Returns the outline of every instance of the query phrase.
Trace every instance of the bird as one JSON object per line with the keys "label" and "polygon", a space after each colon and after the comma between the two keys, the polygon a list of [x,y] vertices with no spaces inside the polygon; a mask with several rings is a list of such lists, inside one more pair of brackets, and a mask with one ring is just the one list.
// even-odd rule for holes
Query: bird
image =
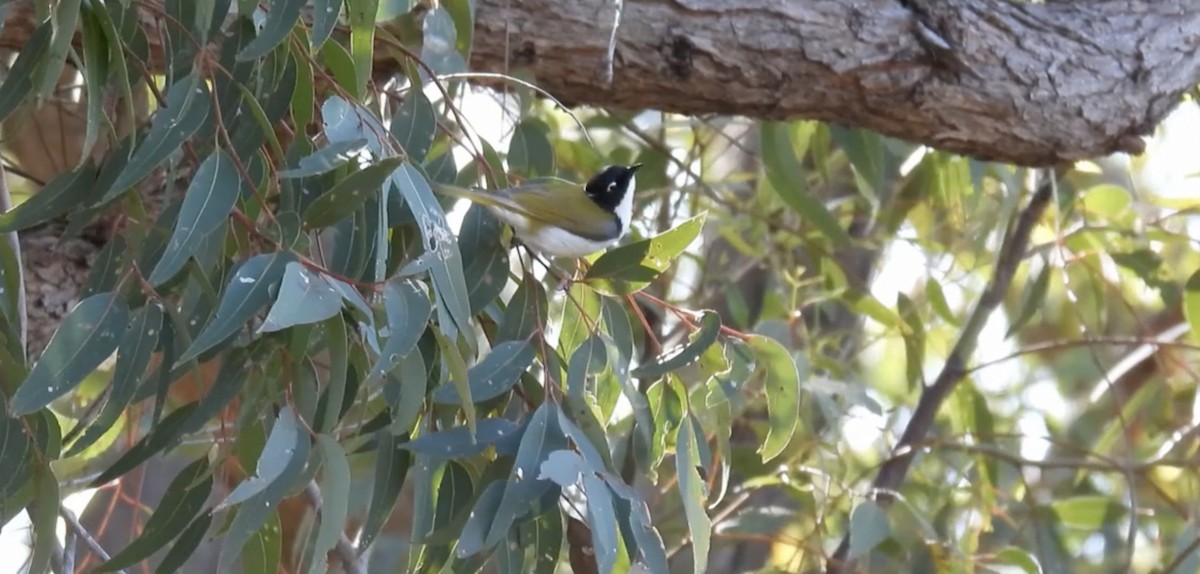
{"label": "bird", "polygon": [[448,196],[468,200],[484,206],[501,222],[511,227],[517,240],[538,253],[551,257],[578,258],[593,254],[615,243],[629,231],[636,181],[635,174],[642,164],[607,166],[591,177],[585,185],[558,178],[544,178],[528,181],[520,185],[493,190],[473,189],[439,183],[433,183],[433,190]]}

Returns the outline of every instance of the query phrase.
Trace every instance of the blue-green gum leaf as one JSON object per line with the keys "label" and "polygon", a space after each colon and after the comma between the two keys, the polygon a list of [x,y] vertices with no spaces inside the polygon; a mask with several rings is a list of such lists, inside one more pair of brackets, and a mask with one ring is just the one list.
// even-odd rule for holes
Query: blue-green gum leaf
{"label": "blue-green gum leaf", "polygon": [[128,325],[129,309],[114,293],[102,293],[84,299],[71,312],[56,331],[46,349],[13,397],[9,408],[14,415],[28,414],[50,404],[54,400],[73,389],[80,383],[116,350]]}

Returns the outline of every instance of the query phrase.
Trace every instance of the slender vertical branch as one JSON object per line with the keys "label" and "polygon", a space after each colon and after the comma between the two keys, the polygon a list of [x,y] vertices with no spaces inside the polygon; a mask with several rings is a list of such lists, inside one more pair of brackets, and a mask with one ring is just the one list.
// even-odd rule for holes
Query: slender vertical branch
{"label": "slender vertical branch", "polygon": [[[78,538],[84,542],[91,551],[94,554],[103,561],[111,560],[111,556],[87,530],[83,526],[73,512],[66,508],[60,505],[59,510],[59,514],[64,520],[69,531],[74,533]],[[66,552],[73,552],[73,543],[72,542]],[[116,570],[120,574],[124,574],[125,570]]]}
{"label": "slender vertical branch", "polygon": [[[932,384],[924,389],[913,415],[889,459],[883,463],[873,485],[873,492],[877,503],[886,506],[894,500],[896,492],[908,473],[918,449],[930,431],[940,407],[956,386],[968,373],[968,363],[974,352],[982,329],[988,318],[1001,304],[1010,287],[1016,271],[1026,254],[1032,230],[1041,218],[1052,198],[1057,174],[1047,172],[1040,179],[1028,204],[1011,227],[1000,249],[991,279],[983,291],[942,369]],[[828,563],[827,571],[832,574],[855,570],[848,560],[850,535],[848,531]]]}

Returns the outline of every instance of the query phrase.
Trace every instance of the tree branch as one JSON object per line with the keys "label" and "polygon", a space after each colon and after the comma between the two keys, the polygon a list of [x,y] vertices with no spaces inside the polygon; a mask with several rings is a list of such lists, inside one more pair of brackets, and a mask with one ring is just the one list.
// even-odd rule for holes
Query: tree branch
{"label": "tree branch", "polygon": [[[565,101],[608,108],[653,109],[690,114],[732,114],[774,119],[809,118],[851,125],[981,158],[1030,165],[1047,165],[1120,151],[1141,151],[1141,135],[1149,132],[1200,78],[1200,5],[1183,0],[1144,1],[1106,0],[1049,4],[1000,0],[923,1],[919,12],[896,0],[780,2],[769,0],[683,0],[631,3],[625,6],[612,86],[601,83],[607,46],[610,2],[596,0],[562,3],[555,0],[479,0],[471,64],[473,69],[506,72],[531,70],[538,84]],[[930,48],[930,34],[947,42],[941,50]]]}
{"label": "tree branch", "polygon": [[[727,114],[769,119],[815,119],[859,127],[983,159],[1042,166],[1121,151],[1141,152],[1142,139],[1200,79],[1200,5],[1189,0],[1102,0],[1044,3],[997,0],[817,0],[781,3],[774,0],[673,0],[621,4],[620,32],[616,43],[612,82],[605,82],[614,11],[614,0],[477,0],[471,63],[474,72],[531,72],[537,84],[564,101],[613,109],[653,109],[688,114]],[[32,4],[18,1],[10,6],[0,40],[0,48],[20,49],[34,29]],[[151,8],[139,10],[148,33],[150,70],[161,70],[164,59]],[[375,74],[385,76],[405,73],[394,51],[382,46],[375,50]],[[383,23],[396,34],[404,35],[395,23]]]}
{"label": "tree branch", "polygon": [[[894,500],[896,492],[906,476],[916,454],[931,429],[941,405],[957,385],[969,373],[967,365],[976,347],[979,335],[988,318],[1002,303],[1018,267],[1025,257],[1031,233],[1052,199],[1056,176],[1048,173],[1042,177],[1027,205],[1006,237],[1000,249],[993,275],[980,297],[960,336],[933,383],[924,389],[912,417],[889,459],[883,463],[872,488],[877,503],[886,507]],[[835,574],[847,569],[850,535],[848,531],[828,563],[828,573]]]}

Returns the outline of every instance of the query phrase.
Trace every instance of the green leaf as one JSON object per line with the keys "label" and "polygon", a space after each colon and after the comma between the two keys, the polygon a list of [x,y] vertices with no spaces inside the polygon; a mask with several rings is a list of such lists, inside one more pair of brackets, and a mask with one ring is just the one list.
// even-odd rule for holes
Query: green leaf
{"label": "green leaf", "polygon": [[871,501],[866,501],[859,504],[852,513],[849,532],[850,544],[849,557],[855,558],[865,555],[892,535],[886,513],[879,505]]}
{"label": "green leaf", "polygon": [[424,62],[438,74],[443,75],[464,72],[467,68],[466,61],[457,50],[456,43],[457,32],[452,17],[445,9],[440,7],[426,13],[423,22],[423,40],[420,60]]}
{"label": "green leaf", "polygon": [[665,374],[682,368],[697,360],[703,353],[717,341],[720,331],[721,324],[719,315],[715,312],[705,310],[699,322],[701,327],[689,335],[689,340],[686,344],[667,351],[634,369],[631,374],[634,378],[645,379],[655,379]]}
{"label": "green leaf", "polygon": [[438,304],[439,325],[448,338],[456,339],[458,331],[469,331],[471,314],[468,292],[464,275],[460,251],[441,208],[428,183],[416,168],[406,162],[393,175],[393,179],[412,211],[414,217],[419,224],[426,249],[435,255],[430,271]]}
{"label": "green leaf", "polygon": [[333,288],[322,273],[311,271],[299,262],[293,261],[286,264],[278,295],[267,316],[259,329],[260,333],[273,332],[297,325],[302,325],[318,323],[336,315],[342,309],[342,298],[340,292]]}
{"label": "green leaf", "polygon": [[268,515],[264,525],[256,531],[243,548],[242,559],[242,574],[277,574],[282,553],[281,542],[282,533],[279,514],[275,513]]}
{"label": "green leaf", "polygon": [[[596,260],[583,279],[599,291],[613,294],[620,294],[638,291],[663,272],[695,239],[702,229],[706,214],[702,213],[685,221],[674,228],[649,239],[638,241],[609,250]],[[606,281],[599,280],[613,280],[626,282],[619,288],[615,288]]]}
{"label": "green leaf", "polygon": [[1184,314],[1190,327],[1193,341],[1200,342],[1200,271],[1197,271],[1190,276],[1185,285],[1185,289],[1183,305]]}
{"label": "green leaf", "polygon": [[994,563],[1017,567],[1027,574],[1042,574],[1042,570],[1035,557],[1027,551],[1014,546],[1010,546],[996,553]]}
{"label": "green leaf", "polygon": [[149,278],[150,284],[158,286],[175,276],[184,266],[187,260],[203,243],[203,239],[219,229],[224,225],[237,200],[243,192],[242,181],[232,160],[222,151],[218,151],[206,158],[196,171],[183,200],[175,226],[165,251]]}
{"label": "green leaf", "polygon": [[693,571],[697,574],[701,574],[707,571],[711,537],[711,522],[706,512],[707,488],[698,471],[699,453],[697,441],[700,439],[694,435],[694,427],[690,424],[681,424],[678,429],[676,440],[676,461],[679,491],[682,498],[685,516],[692,542],[693,560]]}
{"label": "green leaf", "polygon": [[906,377],[910,389],[920,388],[924,383],[925,336],[926,332],[919,311],[910,299],[903,293],[899,293],[897,303],[899,313],[906,327],[902,334],[905,348],[906,366]]}
{"label": "green leaf", "polygon": [[[33,465],[35,461],[35,446],[26,433],[25,426],[21,420],[5,416],[0,418],[0,467],[6,470],[0,477],[0,507],[4,504],[33,478]],[[0,406],[4,406],[4,398],[0,395]]]}
{"label": "green leaf", "polygon": [[367,140],[363,138],[332,142],[326,146],[300,159],[296,167],[279,172],[279,176],[285,178],[302,178],[324,174],[346,163],[365,147]]}
{"label": "green leaf", "polygon": [[341,0],[314,0],[313,4],[311,33],[310,40],[311,49],[314,53],[318,51],[331,34],[336,25],[342,4]]}
{"label": "green leaf", "polygon": [[767,396],[769,430],[763,444],[758,450],[764,462],[768,462],[784,452],[794,433],[799,417],[799,395],[800,389],[799,372],[787,349],[773,339],[760,335],[750,335],[746,342],[755,352],[756,360],[755,373],[763,377]]}
{"label": "green leaf", "polygon": [[577,282],[571,285],[567,293],[563,308],[563,317],[560,325],[558,347],[564,356],[570,356],[581,343],[588,338],[597,327],[601,304],[600,297],[595,290],[585,284]]}
{"label": "green leaf", "polygon": [[1012,322],[1005,336],[1006,338],[1010,337],[1026,324],[1037,314],[1046,303],[1046,294],[1052,273],[1058,270],[1052,266],[1044,263],[1042,269],[1035,280],[1031,282],[1027,282],[1020,310],[1017,316]]}
{"label": "green leaf", "polygon": [[527,273],[521,280],[516,291],[510,299],[501,319],[496,339],[498,341],[527,340],[547,323],[548,311],[549,306],[544,288],[538,280]]}
{"label": "green leaf", "polygon": [[56,331],[43,354],[12,398],[10,410],[15,415],[27,414],[46,406],[78,385],[115,351],[128,324],[129,311],[126,305],[110,292],[87,297],[75,307]]}
{"label": "green leaf", "polygon": [[459,558],[463,558],[474,555],[485,548],[485,539],[494,521],[500,504],[506,491],[507,481],[495,480],[486,485],[472,507],[468,518],[461,531],[456,550],[456,554]]}
{"label": "green leaf", "polygon": [[[592,543],[600,573],[607,574],[614,571],[619,554],[620,541],[616,513],[613,504],[612,493],[607,484],[599,476],[590,473],[583,476],[583,488],[587,501],[587,517],[592,537]],[[697,553],[704,552],[707,542],[703,547],[692,540]],[[704,572],[703,567],[697,566],[696,572]]]}
{"label": "green leaf", "polygon": [[488,418],[477,421],[476,431],[473,435],[468,427],[462,426],[425,434],[407,443],[403,447],[419,455],[424,455],[435,461],[447,459],[458,459],[476,456],[493,447],[523,429],[512,421],[500,418]]}
{"label": "green leaf", "polygon": [[97,568],[96,572],[110,572],[130,567],[144,560],[176,538],[199,514],[212,490],[213,476],[208,466],[207,458],[202,457],[186,467],[173,479],[139,535],[122,550]]}
{"label": "green leaf", "polygon": [[419,351],[406,354],[389,371],[384,391],[390,410],[391,420],[390,429],[393,434],[403,434],[409,432],[424,408],[428,374],[423,354]]}
{"label": "green leaf", "polygon": [[[497,397],[511,389],[533,361],[535,354],[533,346],[524,341],[508,341],[498,345],[482,360],[470,369],[468,376],[471,401],[476,403],[486,401]],[[434,390],[432,397],[435,403],[456,405],[461,404],[462,400],[454,385],[442,385]]]}
{"label": "green leaf", "polygon": [[0,233],[6,233],[30,228],[55,218],[77,208],[92,196],[98,173],[94,164],[89,160],[79,167],[59,175],[46,184],[42,189],[25,201],[0,216]]}
{"label": "green leaf", "polygon": [[94,488],[111,481],[138,466],[143,462],[169,446],[181,436],[185,423],[195,410],[197,403],[190,403],[175,410],[158,422],[154,428],[128,451],[89,484]]}
{"label": "green leaf", "polygon": [[54,33],[46,53],[42,55],[42,59],[35,74],[39,82],[37,89],[38,97],[49,97],[53,92],[61,76],[68,53],[72,46],[72,40],[75,36],[81,9],[81,0],[61,0],[55,7],[51,21],[54,29]]}
{"label": "green leaf", "polygon": [[159,306],[150,304],[134,312],[118,348],[116,364],[109,387],[109,394],[100,413],[94,421],[89,424],[83,435],[70,446],[65,457],[74,456],[93,444],[115,424],[133,398],[137,387],[151,362],[162,328],[163,311]]}
{"label": "green leaf", "polygon": [[180,570],[199,546],[204,539],[212,520],[212,512],[205,512],[184,529],[161,562],[156,570],[156,574],[170,574]]}
{"label": "green leaf", "polygon": [[507,284],[510,266],[508,251],[501,242],[503,226],[487,209],[474,203],[468,210],[463,220],[458,241],[463,257],[463,271],[468,284],[468,297],[472,313],[480,313],[493,303]]}
{"label": "green leaf", "polygon": [[51,557],[57,545],[56,529],[61,502],[61,494],[58,480],[50,467],[46,466],[39,469],[34,502],[26,508],[31,524],[32,544],[31,555],[28,560],[28,572],[50,572]]}
{"label": "green leaf", "polygon": [[534,563],[531,570],[535,574],[555,574],[559,560],[563,541],[562,511],[557,507],[550,509],[535,521],[530,546],[532,550]]}
{"label": "green leaf", "polygon": [[[292,489],[308,463],[311,444],[307,434],[298,433],[299,438],[294,444],[294,453],[289,453],[289,461],[277,480],[270,483],[265,489],[238,506],[237,513],[227,531],[218,562],[217,571],[230,571],[230,567],[243,550],[246,545],[263,526],[267,519],[275,514],[280,501]],[[262,456],[266,456],[265,448]]]}
{"label": "green leaf", "polygon": [[82,12],[82,48],[84,63],[84,88],[86,92],[86,124],[84,141],[80,158],[81,162],[90,157],[94,146],[99,136],[101,125],[105,122],[104,95],[110,75],[110,51],[107,38],[102,24],[94,12],[97,8],[90,6],[85,6]]}
{"label": "green leaf", "polygon": [[[419,529],[414,518],[414,539],[424,544],[437,544],[458,539],[460,533],[465,534],[464,526],[469,518],[467,514],[476,501],[471,474],[460,463],[448,462],[442,467],[444,470],[438,483],[436,495],[436,508],[431,508],[424,514],[428,517],[423,524]],[[433,503],[432,488],[432,472],[425,471],[430,475],[430,488],[418,492],[429,495],[423,500]],[[418,462],[418,469],[432,469],[433,465],[426,462]],[[495,503],[498,503],[502,491],[498,488]],[[491,513],[486,518],[490,523]],[[433,540],[444,533],[444,537]],[[481,542],[483,533],[478,535]],[[494,472],[496,467],[488,467]],[[423,502],[418,501],[418,509]],[[495,481],[496,485],[504,481]],[[481,481],[487,481],[485,476]]]}
{"label": "green leaf", "polygon": [[398,278],[390,281],[384,286],[383,295],[388,324],[388,337],[379,357],[373,367],[369,379],[374,380],[382,377],[400,364],[401,359],[409,355],[415,348],[425,330],[432,312],[432,306],[426,285],[413,279]]}
{"label": "green leaf", "polygon": [[412,461],[412,456],[404,447],[405,438],[394,436],[385,430],[375,432],[376,448],[374,479],[366,520],[360,535],[358,547],[360,553],[372,543],[391,514],[399,496]]}
{"label": "green leaf", "polygon": [[53,23],[47,20],[36,29],[17,53],[17,57],[12,66],[4,76],[3,84],[0,84],[0,121],[6,120],[33,90],[36,69],[46,60],[47,51],[53,32]]}
{"label": "green leaf", "polygon": [[420,89],[414,89],[407,92],[404,100],[391,121],[390,132],[404,151],[409,161],[416,163],[424,162],[436,135],[437,121],[435,110],[429,100]]}
{"label": "green leaf", "polygon": [[545,123],[538,120],[527,119],[518,124],[512,136],[508,153],[509,168],[530,177],[549,176],[554,174],[555,159],[553,147],[548,136],[550,129]]}
{"label": "green leaf", "polygon": [[620,481],[619,477],[606,473],[602,476],[619,499],[617,505],[619,514],[625,516],[643,562],[651,574],[667,574],[669,570],[667,555],[661,536],[653,527],[650,514],[645,501],[638,491]]}
{"label": "green leaf", "polygon": [[1097,495],[1093,496],[1080,496],[1057,500],[1050,504],[1064,525],[1076,528],[1094,530],[1108,524],[1112,524],[1122,519],[1126,512],[1125,508],[1110,497]]}
{"label": "green leaf", "polygon": [[194,75],[177,81],[169,87],[166,96],[166,107],[155,113],[148,133],[113,184],[104,193],[101,202],[110,201],[141,180],[173,154],[207,121],[210,112],[211,100],[207,83],[200,77]]}
{"label": "green leaf", "polygon": [[362,99],[365,87],[371,76],[376,18],[377,17],[379,0],[346,0],[347,18],[350,28],[350,52],[356,79],[355,84],[346,88],[354,97]]}
{"label": "green leaf", "polygon": [[237,61],[246,61],[258,59],[266,55],[276,46],[290,35],[307,0],[274,0],[267,5],[268,14],[256,38],[244,47],[237,55]]}
{"label": "green leaf", "polygon": [[317,229],[333,225],[349,216],[367,201],[373,199],[378,200],[381,196],[383,187],[402,160],[398,158],[385,158],[351,174],[337,183],[332,189],[318,197],[305,210],[302,218],[306,228]]}
{"label": "green leaf", "polygon": [[283,252],[255,256],[240,265],[228,283],[214,317],[197,336],[189,348],[181,355],[176,364],[180,364],[192,360],[221,343],[233,334],[271,300],[271,295],[283,274],[287,264],[295,260],[292,254]]}
{"label": "green leaf", "polygon": [[500,541],[516,520],[530,511],[534,503],[555,486],[551,481],[538,478],[541,464],[551,452],[565,448],[566,440],[558,424],[557,407],[550,401],[546,401],[535,411],[522,437],[510,477],[505,486],[503,495],[497,505],[494,518],[484,538],[484,547],[490,547]]}
{"label": "green leaf", "polygon": [[762,122],[760,126],[760,143],[762,147],[762,158],[766,173],[771,186],[784,202],[801,216],[804,221],[811,224],[838,248],[848,247],[851,243],[849,235],[821,201],[808,192],[805,174],[790,141],[788,123]]}
{"label": "green leaf", "polygon": [[334,548],[345,525],[348,514],[352,483],[351,472],[345,451],[337,441],[329,435],[322,434],[317,436],[317,445],[322,463],[322,473],[318,483],[322,497],[319,522],[313,553],[314,559],[308,570],[308,574],[318,574],[325,571],[326,566],[325,557],[327,552]]}
{"label": "green leaf", "polygon": [[[290,466],[294,466],[293,458],[302,455],[307,458],[308,450],[308,439],[304,434],[294,410],[289,405],[281,410],[258,459],[255,475],[248,478],[239,484],[214,510],[219,511],[234,505],[242,503],[259,494],[275,483],[281,480],[290,480],[295,477],[281,475]],[[302,440],[305,445],[299,445]]]}

